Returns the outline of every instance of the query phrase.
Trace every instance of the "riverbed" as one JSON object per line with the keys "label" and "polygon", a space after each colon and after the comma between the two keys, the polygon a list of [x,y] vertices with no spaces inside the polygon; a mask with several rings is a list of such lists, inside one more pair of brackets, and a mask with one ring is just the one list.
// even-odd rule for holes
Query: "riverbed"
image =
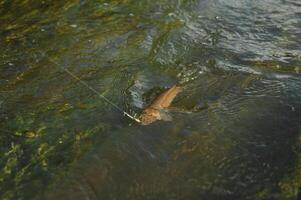
{"label": "riverbed", "polygon": [[[297,0],[272,0],[254,1],[232,0],[155,0],[110,0],[106,1],[68,0],[62,1],[0,0],[0,191],[0,199],[6,200],[49,199],[188,199],[228,200],[254,199],[296,200],[301,197],[301,11],[301,3]],[[123,110],[137,117],[162,91],[179,84],[185,88],[172,103],[172,109],[166,111],[172,117],[172,121],[158,121],[146,126],[137,123],[109,104],[67,73],[67,69]]]}

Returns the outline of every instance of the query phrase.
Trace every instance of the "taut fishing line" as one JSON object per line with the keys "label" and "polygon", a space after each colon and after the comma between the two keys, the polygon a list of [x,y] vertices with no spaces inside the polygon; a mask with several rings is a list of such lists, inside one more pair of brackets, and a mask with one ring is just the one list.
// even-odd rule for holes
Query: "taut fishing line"
{"label": "taut fishing line", "polygon": [[125,111],[117,105],[114,103],[109,99],[103,95],[101,94],[88,84],[73,73],[67,69],[63,67],[60,67],[60,65],[55,61],[48,57],[48,60],[56,65],[66,72],[69,75],[74,79],[78,81],[87,88],[94,93],[103,100],[115,108],[123,113],[123,115],[124,115],[135,121],[139,123],[142,122],[139,119]]}

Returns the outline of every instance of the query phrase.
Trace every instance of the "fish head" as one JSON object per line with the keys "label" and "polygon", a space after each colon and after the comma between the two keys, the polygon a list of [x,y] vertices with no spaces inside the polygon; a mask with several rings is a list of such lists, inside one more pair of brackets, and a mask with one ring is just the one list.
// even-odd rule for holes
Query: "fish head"
{"label": "fish head", "polygon": [[158,120],[171,121],[172,119],[172,118],[168,113],[161,109],[149,108],[148,108],[143,111],[144,112],[140,115],[139,119],[142,125],[148,125]]}
{"label": "fish head", "polygon": [[140,120],[142,125],[147,125],[152,123],[156,121],[161,119],[161,116],[159,110],[152,108],[147,108],[147,110],[146,108],[140,116],[139,119]]}

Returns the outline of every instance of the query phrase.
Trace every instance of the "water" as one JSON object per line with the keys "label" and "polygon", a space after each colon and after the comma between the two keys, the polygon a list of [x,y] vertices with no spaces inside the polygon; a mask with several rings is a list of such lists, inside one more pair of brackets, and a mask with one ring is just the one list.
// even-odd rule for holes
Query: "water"
{"label": "water", "polygon": [[[213,0],[136,1],[132,0],[90,1],[67,0],[62,2],[19,0],[14,1],[0,0],[0,110],[0,199],[213,199],[281,199],[294,200],[300,196],[301,181],[301,129],[301,77],[301,3],[297,0],[273,0],[255,1]],[[173,102],[174,111],[170,111],[172,122],[159,121],[148,126],[142,126],[125,117],[117,110],[104,102],[67,74],[61,68],[67,68],[126,111],[132,113],[140,113],[160,92],[174,84],[185,85],[185,90]],[[59,66],[53,64],[50,60],[57,62]]]}

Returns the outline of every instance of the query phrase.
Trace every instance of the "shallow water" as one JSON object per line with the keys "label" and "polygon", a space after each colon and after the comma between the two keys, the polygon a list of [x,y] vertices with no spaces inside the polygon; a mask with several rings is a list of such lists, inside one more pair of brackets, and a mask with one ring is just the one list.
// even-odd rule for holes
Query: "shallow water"
{"label": "shallow water", "polygon": [[[177,0],[137,1],[131,0],[91,1],[68,0],[64,1],[0,0],[0,133],[0,199],[213,199],[269,199],[294,200],[301,196],[301,127],[301,3],[297,0],[238,1],[234,0]],[[174,84],[184,85],[185,89],[173,102],[174,111],[169,111],[173,119],[169,122],[160,121],[147,126],[137,124],[103,101],[65,72],[64,68],[68,69],[123,109],[133,114],[141,112],[160,92]]]}

